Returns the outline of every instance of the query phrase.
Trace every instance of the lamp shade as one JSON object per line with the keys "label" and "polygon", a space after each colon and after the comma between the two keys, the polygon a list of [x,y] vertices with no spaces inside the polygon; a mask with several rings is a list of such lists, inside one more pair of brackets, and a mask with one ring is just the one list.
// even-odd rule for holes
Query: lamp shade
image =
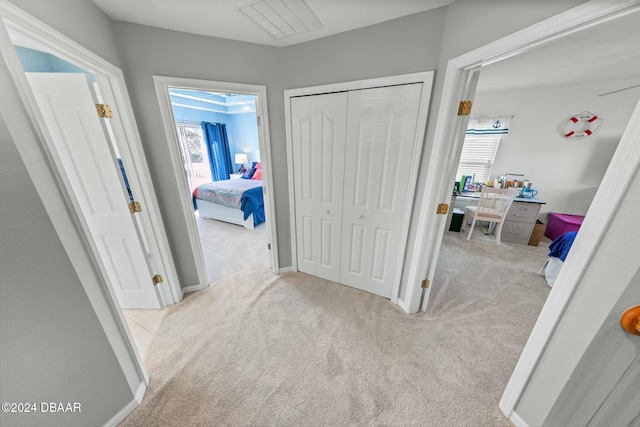
{"label": "lamp shade", "polygon": [[246,154],[242,153],[238,153],[236,154],[235,155],[235,163],[238,164],[243,164],[248,163],[248,158]]}

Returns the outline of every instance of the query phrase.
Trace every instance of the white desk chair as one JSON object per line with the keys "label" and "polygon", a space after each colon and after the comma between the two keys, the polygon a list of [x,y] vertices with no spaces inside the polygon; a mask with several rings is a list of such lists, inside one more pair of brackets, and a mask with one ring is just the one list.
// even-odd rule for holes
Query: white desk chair
{"label": "white desk chair", "polygon": [[466,225],[466,214],[473,214],[473,220],[467,238],[469,240],[473,231],[476,221],[486,221],[497,224],[496,229],[496,242],[499,246],[502,227],[511,204],[519,192],[519,189],[499,189],[488,187],[484,187],[481,193],[477,206],[467,206],[465,212],[463,219],[463,225]]}

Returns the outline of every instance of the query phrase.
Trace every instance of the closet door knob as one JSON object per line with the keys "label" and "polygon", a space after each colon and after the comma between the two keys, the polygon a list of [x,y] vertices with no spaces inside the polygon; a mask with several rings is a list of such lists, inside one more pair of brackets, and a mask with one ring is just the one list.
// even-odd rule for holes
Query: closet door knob
{"label": "closet door knob", "polygon": [[363,219],[364,217],[364,215],[362,214],[360,214],[356,217],[359,219]]}

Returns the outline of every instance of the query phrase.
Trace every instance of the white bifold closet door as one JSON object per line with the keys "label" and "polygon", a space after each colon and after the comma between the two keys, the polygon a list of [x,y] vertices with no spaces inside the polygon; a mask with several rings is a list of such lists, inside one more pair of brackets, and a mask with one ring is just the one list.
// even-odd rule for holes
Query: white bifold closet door
{"label": "white bifold closet door", "polygon": [[293,140],[296,223],[296,234],[298,270],[336,282],[340,280],[340,247],[342,219],[343,176],[345,164],[344,160],[347,110],[347,92],[301,97],[291,99],[292,130]]}
{"label": "white bifold closet door", "polygon": [[398,264],[398,253],[407,240],[401,235],[410,179],[409,166],[415,149],[418,115],[423,84],[417,83],[296,98],[292,99],[292,125],[294,164],[297,254],[299,270],[385,297],[390,299]]}

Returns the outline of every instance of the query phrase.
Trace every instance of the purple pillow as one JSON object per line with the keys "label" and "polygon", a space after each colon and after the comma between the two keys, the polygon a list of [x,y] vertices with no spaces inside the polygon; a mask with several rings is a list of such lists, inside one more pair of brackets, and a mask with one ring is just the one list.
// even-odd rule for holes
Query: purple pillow
{"label": "purple pillow", "polygon": [[245,179],[251,179],[253,176],[256,170],[256,168],[250,168],[243,173],[242,178]]}

